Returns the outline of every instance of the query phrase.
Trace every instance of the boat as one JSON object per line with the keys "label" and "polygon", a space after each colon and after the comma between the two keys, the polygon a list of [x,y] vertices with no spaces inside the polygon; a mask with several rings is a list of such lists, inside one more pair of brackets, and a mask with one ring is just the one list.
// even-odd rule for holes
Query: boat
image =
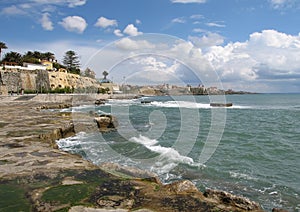
{"label": "boat", "polygon": [[213,107],[231,107],[234,105],[231,103],[210,103],[210,106]]}

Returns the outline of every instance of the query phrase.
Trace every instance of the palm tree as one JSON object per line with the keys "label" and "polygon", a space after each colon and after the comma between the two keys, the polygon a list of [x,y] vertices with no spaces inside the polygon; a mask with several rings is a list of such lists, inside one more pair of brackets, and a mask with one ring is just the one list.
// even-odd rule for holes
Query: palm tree
{"label": "palm tree", "polygon": [[4,42],[0,42],[0,61],[1,59],[1,55],[2,49],[7,49],[7,47],[5,43]]}
{"label": "palm tree", "polygon": [[47,52],[42,54],[43,56],[42,60],[43,59],[50,60],[54,61],[55,59],[55,54],[51,52]]}
{"label": "palm tree", "polygon": [[16,52],[8,52],[10,53],[6,53],[4,57],[3,61],[6,62],[16,63],[20,65],[22,64],[22,55],[20,53]]}

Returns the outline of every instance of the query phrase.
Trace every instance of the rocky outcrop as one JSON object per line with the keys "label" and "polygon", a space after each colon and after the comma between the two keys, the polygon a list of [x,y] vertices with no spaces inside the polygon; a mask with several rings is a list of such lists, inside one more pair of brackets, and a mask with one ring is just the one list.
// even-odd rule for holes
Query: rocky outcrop
{"label": "rocky outcrop", "polygon": [[100,115],[94,119],[97,124],[98,127],[101,132],[106,132],[111,130],[115,130],[117,128],[118,124],[118,122],[115,116],[110,115],[106,114],[101,114],[103,115]]}
{"label": "rocky outcrop", "polygon": [[218,207],[223,208],[221,207],[234,208],[237,210],[248,211],[262,211],[261,206],[260,208],[259,204],[244,197],[237,196],[224,191],[215,190],[209,189],[208,189],[204,192],[204,196],[209,200],[216,203]]}

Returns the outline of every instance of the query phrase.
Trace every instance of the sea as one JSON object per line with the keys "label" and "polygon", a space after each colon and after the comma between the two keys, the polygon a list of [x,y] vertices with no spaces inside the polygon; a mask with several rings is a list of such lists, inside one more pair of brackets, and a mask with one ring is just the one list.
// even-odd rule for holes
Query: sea
{"label": "sea", "polygon": [[[222,190],[248,198],[259,203],[265,211],[270,211],[274,208],[283,208],[289,211],[300,211],[300,94],[247,94],[243,95],[209,96],[166,96],[144,97],[138,99],[108,100],[104,106],[84,105],[62,110],[62,112],[71,111],[73,115],[79,112],[86,112],[87,116],[93,112],[100,114],[111,114],[119,120],[117,130],[105,133],[93,132],[77,132],[76,136],[70,138],[58,140],[57,144],[62,150],[82,155],[86,159],[98,164],[109,162],[118,163],[122,165],[135,167],[156,173],[163,183],[170,183],[178,180],[187,179],[191,181],[202,191],[208,188]],[[211,107],[210,103],[218,101],[232,103],[233,107]],[[74,115],[74,124],[81,121]]]}

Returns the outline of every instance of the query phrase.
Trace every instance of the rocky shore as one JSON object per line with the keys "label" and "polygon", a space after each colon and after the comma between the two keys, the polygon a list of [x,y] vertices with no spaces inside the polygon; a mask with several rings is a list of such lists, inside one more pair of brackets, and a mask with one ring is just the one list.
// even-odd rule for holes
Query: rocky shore
{"label": "rocky shore", "polygon": [[[71,113],[46,109],[55,108],[70,107],[71,102],[46,102],[42,101],[10,99],[0,98],[0,211],[94,211],[137,211],[141,212],[152,211],[210,211],[263,211],[258,204],[246,198],[236,196],[224,191],[208,190],[202,193],[189,181],[185,180],[166,185],[162,184],[154,174],[128,167],[122,167],[116,164],[102,164],[97,166],[79,156],[58,150],[54,140],[71,136],[75,134],[74,126]],[[93,126],[82,123],[82,130],[96,128],[100,125],[95,122]],[[77,116],[88,117],[85,113]]]}

